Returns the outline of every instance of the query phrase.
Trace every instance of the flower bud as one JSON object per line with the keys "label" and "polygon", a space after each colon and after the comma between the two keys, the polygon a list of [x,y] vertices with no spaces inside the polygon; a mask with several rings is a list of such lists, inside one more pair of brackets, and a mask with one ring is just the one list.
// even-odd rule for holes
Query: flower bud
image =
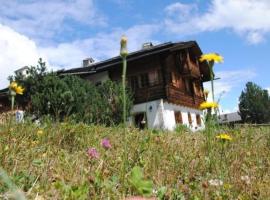
{"label": "flower bud", "polygon": [[121,43],[120,41],[121,46],[120,53],[121,57],[126,57],[128,55],[127,46],[127,37],[126,36],[122,36],[121,39]]}

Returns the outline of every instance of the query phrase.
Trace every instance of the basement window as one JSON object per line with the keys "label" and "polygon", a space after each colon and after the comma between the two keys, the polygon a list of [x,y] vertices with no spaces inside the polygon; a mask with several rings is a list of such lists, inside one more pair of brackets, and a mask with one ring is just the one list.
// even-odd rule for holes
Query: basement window
{"label": "basement window", "polygon": [[201,118],[199,114],[197,114],[196,117],[196,121],[198,126],[201,126]]}
{"label": "basement window", "polygon": [[192,120],[190,112],[188,112],[188,120],[190,125],[192,125]]}
{"label": "basement window", "polygon": [[181,111],[175,111],[174,115],[175,113],[175,118],[176,124],[183,124],[182,115]]}

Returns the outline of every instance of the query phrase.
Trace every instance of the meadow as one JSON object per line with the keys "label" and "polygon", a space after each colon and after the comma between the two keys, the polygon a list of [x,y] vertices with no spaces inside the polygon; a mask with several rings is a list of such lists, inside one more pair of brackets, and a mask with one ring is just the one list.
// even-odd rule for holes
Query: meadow
{"label": "meadow", "polygon": [[[5,170],[1,172],[2,178],[5,171],[11,180],[22,192],[27,199],[122,199],[132,196],[144,196],[159,199],[237,199],[241,200],[252,199],[270,199],[270,127],[244,127],[231,129],[227,127],[213,127],[201,132],[192,133],[183,128],[173,132],[168,132],[153,130],[140,130],[128,127],[125,139],[123,127],[108,127],[70,123],[53,123],[48,121],[39,126],[29,122],[19,124],[7,123],[0,125],[0,155],[1,167]],[[1,179],[0,184],[0,199],[12,199],[13,193],[8,183]],[[229,134],[232,140],[225,140],[215,137],[221,133]],[[126,161],[123,155],[127,155]]]}

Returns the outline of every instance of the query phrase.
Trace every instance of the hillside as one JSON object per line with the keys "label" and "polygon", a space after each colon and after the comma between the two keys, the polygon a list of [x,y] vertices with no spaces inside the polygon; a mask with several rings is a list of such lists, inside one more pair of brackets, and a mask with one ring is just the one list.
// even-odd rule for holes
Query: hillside
{"label": "hillside", "polygon": [[[17,124],[8,124],[0,125],[0,155],[1,165],[15,184],[23,191],[27,199],[121,199],[128,196],[143,194],[138,185],[133,183],[131,172],[135,165],[142,168],[144,173],[143,181],[153,182],[153,187],[144,186],[152,191],[150,196],[162,199],[267,199],[270,195],[270,128],[242,128],[231,130],[226,128],[213,130],[209,136],[209,132],[191,133],[183,131],[172,133],[153,131],[140,131],[136,129],[129,129],[125,143],[124,132],[121,127],[108,128],[99,126],[89,126],[82,124],[60,123],[52,123],[48,122],[39,127],[31,123]],[[7,198],[12,194],[4,182],[0,180],[0,191],[1,199]],[[232,137],[231,141],[222,141],[215,135],[224,132],[228,133]],[[127,143],[128,161],[124,164],[124,147]],[[106,144],[100,142],[105,138]],[[95,148],[95,152],[90,148]]]}

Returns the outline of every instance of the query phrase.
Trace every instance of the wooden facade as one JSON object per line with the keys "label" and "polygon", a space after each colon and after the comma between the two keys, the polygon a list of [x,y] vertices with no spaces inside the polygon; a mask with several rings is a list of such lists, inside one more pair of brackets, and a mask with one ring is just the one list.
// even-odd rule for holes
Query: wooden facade
{"label": "wooden facade", "polygon": [[[205,100],[203,93],[203,87],[202,82],[209,80],[209,71],[207,63],[200,63],[199,58],[202,53],[196,42],[192,41],[191,42],[173,43],[168,43],[161,45],[154,46],[149,49],[145,49],[129,54],[127,58],[127,83],[134,95],[134,104],[146,102],[159,99],[163,99],[167,102],[192,108],[198,108],[201,103]],[[122,67],[121,57],[116,57],[105,61],[101,62],[85,68],[80,68],[64,71],[64,73],[71,74],[85,74],[81,77],[91,80],[95,73],[103,72],[107,72],[108,78],[114,81],[121,81]],[[96,72],[91,73],[91,70]]]}

